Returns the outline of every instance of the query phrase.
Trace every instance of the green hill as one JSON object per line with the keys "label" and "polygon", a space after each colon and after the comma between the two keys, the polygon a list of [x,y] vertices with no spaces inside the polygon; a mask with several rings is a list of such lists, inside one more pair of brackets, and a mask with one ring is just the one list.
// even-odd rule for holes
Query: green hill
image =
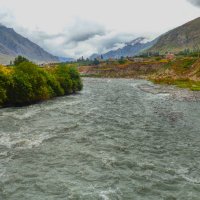
{"label": "green hill", "polygon": [[163,35],[159,38],[157,43],[151,48],[148,50],[153,51],[164,53],[168,51],[174,52],[174,53],[182,51],[186,49],[188,49],[198,51],[200,50],[200,17],[183,25],[170,31]]}

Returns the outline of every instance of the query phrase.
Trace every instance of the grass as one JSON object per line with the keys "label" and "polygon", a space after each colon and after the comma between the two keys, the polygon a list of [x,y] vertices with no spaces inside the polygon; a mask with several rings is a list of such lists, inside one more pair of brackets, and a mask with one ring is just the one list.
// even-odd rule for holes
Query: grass
{"label": "grass", "polygon": [[101,78],[103,76],[99,74],[81,74],[80,76],[84,78],[84,77],[88,78],[86,77],[91,78]]}
{"label": "grass", "polygon": [[185,78],[187,79],[181,79],[165,78],[159,78],[155,79],[152,79],[150,80],[156,84],[160,84],[175,85],[180,88],[185,88],[189,89],[193,91],[200,91],[200,81],[195,81]]}

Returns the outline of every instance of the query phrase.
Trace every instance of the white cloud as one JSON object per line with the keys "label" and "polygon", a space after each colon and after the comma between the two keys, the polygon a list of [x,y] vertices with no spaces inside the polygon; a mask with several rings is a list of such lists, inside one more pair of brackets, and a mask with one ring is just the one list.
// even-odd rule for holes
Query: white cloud
{"label": "white cloud", "polygon": [[87,56],[94,53],[102,53],[123,46],[125,42],[130,41],[139,36],[144,36],[152,38],[199,16],[199,8],[187,3],[190,1],[199,5],[199,0],[132,0],[64,0],[0,0],[0,14],[1,18],[0,22],[6,25],[13,27],[16,31],[25,36],[55,55],[74,57]]}

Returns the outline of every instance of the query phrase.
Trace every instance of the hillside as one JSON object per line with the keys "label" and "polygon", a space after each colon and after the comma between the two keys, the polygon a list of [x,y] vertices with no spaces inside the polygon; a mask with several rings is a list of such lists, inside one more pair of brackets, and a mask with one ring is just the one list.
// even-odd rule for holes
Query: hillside
{"label": "hillside", "polygon": [[162,67],[154,74],[150,76],[150,78],[153,82],[161,84],[169,84],[176,85],[182,88],[188,88],[192,90],[199,91],[200,91],[200,59],[196,57],[180,57],[167,64],[163,67]]}
{"label": "hillside", "polygon": [[164,53],[167,51],[178,52],[182,51],[186,49],[195,50],[195,51],[200,50],[200,17],[183,25],[168,32],[160,37],[155,45],[151,48],[150,47],[150,51],[158,51],[162,53]]}
{"label": "hillside", "polygon": [[8,64],[12,59],[18,55],[21,55],[27,58],[32,61],[40,63],[43,62],[53,62],[58,61],[58,58],[52,55],[44,50],[39,46],[32,42],[31,41],[15,32],[13,29],[0,25],[0,63],[4,64]]}
{"label": "hillside", "polygon": [[[110,51],[102,55],[104,60],[106,60],[110,58],[117,59],[121,58],[122,57],[131,57],[137,55],[144,50],[145,50],[153,46],[156,42],[156,40],[149,42],[145,42],[146,39],[142,37],[140,37],[126,44],[123,48],[118,48],[120,49]],[[94,59],[100,57],[100,55],[96,54],[94,54],[94,55],[90,57],[90,59]]]}

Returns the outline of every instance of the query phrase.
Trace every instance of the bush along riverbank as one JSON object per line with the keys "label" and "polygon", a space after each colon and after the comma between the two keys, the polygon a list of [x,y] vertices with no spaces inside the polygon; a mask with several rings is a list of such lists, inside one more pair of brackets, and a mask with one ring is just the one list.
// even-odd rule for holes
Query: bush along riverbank
{"label": "bush along riverbank", "polygon": [[8,67],[0,66],[0,107],[7,106],[21,106],[28,105],[49,99],[55,97],[73,94],[81,90],[83,86],[79,73],[76,68],[71,66],[63,65],[52,67],[41,68],[38,66],[28,61],[25,61],[16,66]]}

